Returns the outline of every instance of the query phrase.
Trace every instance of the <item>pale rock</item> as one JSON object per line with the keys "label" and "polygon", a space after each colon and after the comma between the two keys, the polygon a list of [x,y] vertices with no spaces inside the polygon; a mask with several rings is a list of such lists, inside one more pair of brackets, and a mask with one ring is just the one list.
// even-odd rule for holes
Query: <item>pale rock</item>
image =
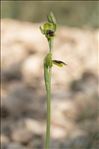
{"label": "pale rock", "polygon": [[52,107],[52,112],[53,112],[52,116],[52,120],[56,119],[56,121],[59,121],[57,122],[64,125],[67,120],[72,121],[70,120],[76,119],[77,115],[78,117],[78,112],[75,106],[75,102],[69,100],[67,101],[61,101],[63,102],[59,101],[61,102],[57,101],[59,102],[53,102]]}
{"label": "pale rock", "polygon": [[27,119],[26,118],[25,123],[27,130],[31,131],[32,133],[33,131],[33,134],[41,135],[44,134],[44,125],[41,123],[35,120],[31,119]]}
{"label": "pale rock", "polygon": [[75,128],[72,133],[71,135],[71,139],[75,139],[75,138],[83,136],[84,137],[88,136],[87,135],[85,131],[78,128]]}
{"label": "pale rock", "polygon": [[15,128],[17,129],[13,130],[12,135],[13,142],[14,141],[22,143],[27,143],[32,139],[33,135],[33,133],[25,128],[17,128],[19,129]]}
{"label": "pale rock", "polygon": [[25,85],[20,82],[21,83],[17,82],[12,82],[14,83],[9,84],[7,94],[6,96],[2,96],[2,101],[1,99],[2,107],[5,107],[8,112],[9,112],[11,116],[19,116],[23,113],[30,110],[32,108],[33,110],[33,99],[37,98],[33,96],[36,96],[34,95],[32,90],[31,92]]}
{"label": "pale rock", "polygon": [[65,137],[69,135],[71,131],[73,131],[75,128],[75,124],[73,120],[73,118],[74,120],[77,114],[76,111],[74,107],[74,105],[71,101],[61,102],[58,101],[58,104],[57,102],[53,102],[52,107],[52,116],[51,120],[52,128],[52,137],[55,139],[57,139]]}
{"label": "pale rock", "polygon": [[1,63],[2,65],[2,70],[8,70],[12,68],[14,68],[14,66],[19,65],[20,65],[20,63],[24,61],[24,60],[27,56],[26,50],[25,52],[23,45],[22,47],[22,45],[14,44],[15,45],[11,45],[8,49],[8,47],[2,47],[1,55],[2,55]]}
{"label": "pale rock", "polygon": [[6,136],[2,134],[1,134],[0,138],[1,144],[8,144],[9,142],[9,138]]}
{"label": "pale rock", "polygon": [[7,149],[27,149],[25,147],[18,143],[11,143],[7,145]]}
{"label": "pale rock", "polygon": [[54,139],[60,139],[65,137],[66,136],[66,132],[65,132],[64,128],[59,127],[55,126],[52,126],[51,129],[51,137]]}
{"label": "pale rock", "polygon": [[[24,45],[22,46],[26,47],[27,51],[29,52],[29,51],[34,53],[35,52],[45,52],[45,51],[48,47],[48,45],[46,41],[46,38],[43,36],[42,35],[40,29],[39,30],[40,24],[34,24],[26,22],[22,23],[24,22],[15,21],[8,19],[3,19],[1,23],[1,30],[2,36],[3,38],[2,43],[6,45],[10,43],[11,44],[16,42],[20,45]],[[40,42],[40,47],[39,45]],[[10,48],[10,45],[9,46]]]}
{"label": "pale rock", "polygon": [[42,64],[43,66],[43,61],[41,59],[38,55],[33,55],[35,56],[31,56],[23,63],[22,67],[22,71],[23,81],[28,84],[32,84],[34,80],[35,83],[35,79],[37,79],[41,77],[42,77],[43,73],[42,70],[43,72],[42,68],[43,68]]}

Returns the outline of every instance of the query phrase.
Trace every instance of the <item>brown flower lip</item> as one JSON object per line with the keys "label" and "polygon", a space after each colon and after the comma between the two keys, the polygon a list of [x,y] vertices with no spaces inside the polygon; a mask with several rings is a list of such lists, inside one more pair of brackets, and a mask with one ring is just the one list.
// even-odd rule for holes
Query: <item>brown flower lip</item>
{"label": "brown flower lip", "polygon": [[47,32],[47,36],[48,35],[53,37],[54,35],[54,31],[50,30],[48,30]]}

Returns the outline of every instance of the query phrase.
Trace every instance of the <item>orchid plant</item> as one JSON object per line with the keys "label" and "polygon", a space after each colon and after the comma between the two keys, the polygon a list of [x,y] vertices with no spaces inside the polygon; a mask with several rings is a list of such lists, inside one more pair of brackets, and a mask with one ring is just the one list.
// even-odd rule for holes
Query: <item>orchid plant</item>
{"label": "orchid plant", "polygon": [[52,12],[51,11],[47,18],[47,22],[40,26],[41,33],[44,34],[47,39],[49,46],[49,50],[47,55],[45,56],[44,61],[44,77],[46,90],[47,96],[47,119],[46,134],[45,149],[49,149],[50,143],[50,127],[51,123],[50,125],[51,121],[51,72],[53,65],[57,65],[57,66],[61,67],[67,64],[65,64],[65,63],[59,60],[53,60],[52,57],[52,48],[53,40],[55,36],[56,28],[57,30],[57,25],[56,20]]}

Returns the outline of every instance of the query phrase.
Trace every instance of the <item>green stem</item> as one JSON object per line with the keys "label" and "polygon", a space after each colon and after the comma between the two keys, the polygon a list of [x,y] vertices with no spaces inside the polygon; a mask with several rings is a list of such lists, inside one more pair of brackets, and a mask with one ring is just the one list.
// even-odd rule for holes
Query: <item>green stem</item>
{"label": "green stem", "polygon": [[[47,95],[47,118],[46,133],[46,138],[45,145],[45,149],[49,149],[50,143],[50,132],[51,118],[51,67],[46,67],[46,65],[44,65],[44,73],[45,83]],[[52,45],[52,40],[49,40],[49,47],[51,53]]]}
{"label": "green stem", "polygon": [[50,129],[51,115],[51,68],[45,68],[45,82],[47,94],[47,120],[46,133],[45,149],[49,149],[50,141]]}
{"label": "green stem", "polygon": [[50,51],[51,53],[52,45],[52,39],[50,39],[48,40],[49,46]]}

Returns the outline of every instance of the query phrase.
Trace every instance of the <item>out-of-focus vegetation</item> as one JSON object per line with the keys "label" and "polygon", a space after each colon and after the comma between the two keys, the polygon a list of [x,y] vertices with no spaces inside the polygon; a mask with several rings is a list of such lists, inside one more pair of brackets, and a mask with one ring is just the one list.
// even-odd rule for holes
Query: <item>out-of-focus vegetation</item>
{"label": "out-of-focus vegetation", "polygon": [[57,15],[57,20],[59,24],[67,25],[72,26],[85,26],[98,27],[99,25],[99,16],[98,18],[99,10],[99,1],[2,1],[2,18],[9,18],[20,19],[20,20],[36,22],[44,21],[45,17],[51,9],[54,13],[56,17]]}

